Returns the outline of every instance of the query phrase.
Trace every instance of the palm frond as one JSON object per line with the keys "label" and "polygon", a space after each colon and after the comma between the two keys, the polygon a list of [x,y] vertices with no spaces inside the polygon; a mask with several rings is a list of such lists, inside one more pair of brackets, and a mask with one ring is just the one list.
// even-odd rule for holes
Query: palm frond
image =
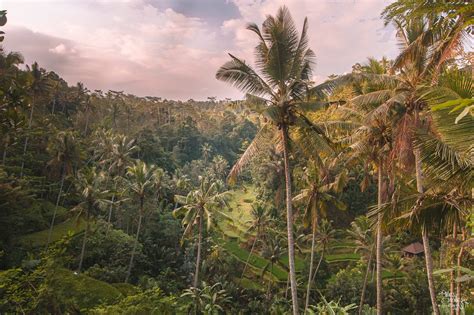
{"label": "palm frond", "polygon": [[261,96],[264,95],[273,95],[272,89],[268,86],[265,82],[252,68],[243,61],[239,59],[231,54],[229,54],[232,60],[226,63],[217,70],[216,77],[217,79],[228,83],[238,88],[244,92]]}
{"label": "palm frond", "polygon": [[239,159],[234,165],[231,170],[228,176],[228,183],[235,183],[237,177],[242,171],[249,162],[257,156],[268,149],[271,145],[271,141],[274,135],[274,128],[271,124],[267,124],[262,127],[253,140]]}

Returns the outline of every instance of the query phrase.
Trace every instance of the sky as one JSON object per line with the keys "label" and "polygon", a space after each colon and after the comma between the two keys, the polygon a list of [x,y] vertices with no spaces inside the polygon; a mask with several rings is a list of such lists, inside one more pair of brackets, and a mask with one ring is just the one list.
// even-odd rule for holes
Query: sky
{"label": "sky", "polygon": [[7,9],[8,22],[4,29],[5,33],[4,51],[21,51],[28,65],[36,61],[43,67],[56,72],[72,85],[82,81],[89,89],[120,90],[142,96],[158,96],[163,98],[185,100],[189,99],[202,100],[210,97],[239,99],[244,95],[240,91],[215,79],[216,70],[229,59],[228,52],[252,63],[253,51],[257,41],[255,34],[245,29],[247,23],[254,22],[260,25],[268,14],[275,15],[280,5],[286,5],[290,10],[297,26],[301,30],[304,18],[308,17],[310,46],[316,52],[316,63],[314,67],[314,82],[323,82],[329,75],[349,72],[354,63],[362,63],[369,57],[396,57],[397,49],[393,27],[384,27],[379,13],[390,1],[386,0],[152,0],[0,0],[0,9]]}

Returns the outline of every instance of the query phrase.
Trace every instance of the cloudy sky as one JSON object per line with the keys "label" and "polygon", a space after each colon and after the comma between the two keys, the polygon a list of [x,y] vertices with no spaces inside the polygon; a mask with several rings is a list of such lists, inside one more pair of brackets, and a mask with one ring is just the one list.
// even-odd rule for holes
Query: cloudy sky
{"label": "cloudy sky", "polygon": [[299,29],[306,15],[309,20],[309,32],[311,47],[317,54],[314,81],[323,81],[329,74],[349,72],[355,62],[362,62],[369,56],[380,57],[385,56],[394,57],[397,51],[393,28],[385,27],[379,17],[381,10],[391,1],[387,0],[155,0],[0,0],[0,8],[8,10],[8,21],[4,46],[6,50],[21,51],[28,64],[36,61],[44,68],[57,72],[71,84],[81,81],[90,89],[121,90],[142,96],[149,95],[185,100],[190,98],[204,99],[210,96],[239,98],[243,95],[238,91],[215,79],[214,75],[218,67],[228,59],[227,52],[251,61],[256,39],[244,26],[249,22],[261,23],[267,14],[274,14],[282,3],[288,6]]}

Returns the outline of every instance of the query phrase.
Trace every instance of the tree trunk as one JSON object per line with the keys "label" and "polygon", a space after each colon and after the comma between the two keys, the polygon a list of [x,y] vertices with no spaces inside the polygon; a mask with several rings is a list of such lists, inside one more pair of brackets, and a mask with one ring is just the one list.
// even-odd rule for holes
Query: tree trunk
{"label": "tree trunk", "polygon": [[[440,314],[436,299],[436,295],[435,286],[433,275],[433,265],[431,251],[429,246],[428,227],[424,225],[422,228],[422,236],[425,258],[426,269],[429,289],[433,312],[436,315]],[[421,154],[419,149],[414,149],[415,164],[416,178],[416,184],[418,193],[421,194],[424,192],[423,185],[422,171],[421,158]],[[415,126],[418,127],[419,119],[418,111],[419,110],[415,109]]]}
{"label": "tree trunk", "polygon": [[198,288],[198,283],[200,266],[201,256],[202,236],[202,218],[201,213],[198,218],[199,222],[198,223],[198,245],[197,250],[196,267],[194,276],[194,280],[193,284],[194,288]]}
{"label": "tree trunk", "polygon": [[7,152],[8,147],[8,143],[5,143],[4,149],[2,157],[2,163],[5,167],[6,162]]}
{"label": "tree trunk", "polygon": [[311,246],[310,263],[308,280],[305,301],[305,306],[304,313],[306,314],[309,304],[309,300],[311,287],[312,281],[312,275],[314,259],[315,242],[316,238],[316,222],[313,222],[312,227],[312,239]]}
{"label": "tree trunk", "polygon": [[[461,315],[461,282],[458,281],[456,285],[456,315]],[[462,259],[464,252],[464,247],[462,243],[461,246],[457,259],[457,268],[458,266],[457,274],[457,278],[461,278],[461,272],[460,268],[462,265]],[[463,241],[465,241],[466,237],[466,233],[463,229],[462,240]]]}
{"label": "tree trunk", "polygon": [[113,207],[115,199],[115,196],[117,188],[117,182],[115,182],[114,188],[114,192],[112,196],[110,208],[109,207],[108,219],[107,221],[108,223],[106,231],[106,235],[108,234],[110,227],[111,223],[111,219],[112,215]]}
{"label": "tree trunk", "polygon": [[127,283],[131,274],[131,270],[132,268],[138,242],[140,230],[141,228],[142,220],[143,214],[142,216],[143,204],[143,200],[141,203],[141,209],[140,211],[138,225],[135,239],[129,264],[126,277],[124,282]]}
{"label": "tree trunk", "polygon": [[255,246],[258,239],[258,232],[257,232],[253,243],[249,254],[243,269],[241,278],[243,278],[246,270],[246,268],[248,264],[252,254]]}
{"label": "tree trunk", "polygon": [[[455,313],[455,305],[454,301],[455,291],[455,272],[453,268],[450,273],[450,315],[454,315]],[[454,246],[455,246],[457,238],[457,227],[456,222],[453,227],[453,238]],[[454,258],[451,262],[451,267],[454,267],[455,261],[454,263]]]}
{"label": "tree trunk", "polygon": [[286,196],[287,220],[288,248],[288,253],[290,274],[290,278],[292,301],[293,315],[298,315],[299,313],[298,305],[297,288],[294,254],[293,224],[292,196],[291,178],[289,160],[288,153],[288,131],[287,126],[282,126],[281,130],[283,143],[284,162],[285,170]]}
{"label": "tree trunk", "polygon": [[110,228],[112,213],[113,208],[113,204],[115,200],[115,192],[112,196],[111,203],[109,210],[107,223],[108,223],[107,229],[106,232],[107,234]]}
{"label": "tree trunk", "polygon": [[85,126],[84,135],[87,135],[89,120],[89,114],[86,110],[86,122]]}
{"label": "tree trunk", "polygon": [[[23,172],[25,164],[25,157],[27,149],[29,138],[27,134],[27,137],[26,137],[23,149],[22,159],[22,163],[20,171],[20,179],[23,175]],[[34,110],[36,98],[37,97],[33,96],[33,100],[32,105],[30,112],[28,123],[28,130],[31,130],[32,123]]]}
{"label": "tree trunk", "polygon": [[380,157],[378,165],[378,209],[377,220],[376,243],[376,303],[377,315],[381,315],[383,312],[383,303],[382,280],[382,254],[383,250],[382,245],[382,216],[381,209],[383,201],[383,163]]}
{"label": "tree trunk", "polygon": [[47,244],[46,247],[48,247],[51,240],[52,233],[54,226],[55,220],[57,213],[57,209],[59,205],[60,200],[63,188],[64,180],[65,180],[65,176],[63,173],[61,176],[60,188],[59,192],[57,196],[55,207],[48,234]]}
{"label": "tree trunk", "polygon": [[319,270],[321,264],[325,254],[325,245],[323,245],[323,249],[322,249],[320,258],[313,274],[313,276],[311,280],[311,282],[314,282],[317,274]]}
{"label": "tree trunk", "polygon": [[439,309],[437,304],[436,297],[435,287],[433,275],[433,267],[431,251],[429,243],[429,239],[427,229],[426,227],[423,227],[422,233],[422,237],[425,254],[425,261],[429,287],[431,302],[432,302],[433,312],[435,315],[439,315]]}
{"label": "tree trunk", "polygon": [[361,315],[362,313],[362,309],[364,304],[365,298],[365,294],[367,286],[368,278],[369,273],[372,261],[373,251],[373,247],[372,250],[371,250],[368,262],[365,275],[362,289],[360,302],[359,306],[359,310],[358,314]]}
{"label": "tree trunk", "polygon": [[267,295],[266,293],[268,301],[272,300],[271,299],[271,288],[273,273],[273,263],[271,263],[270,273],[271,273],[270,277],[269,278],[267,290]]}
{"label": "tree trunk", "polygon": [[78,273],[82,272],[81,271],[84,257],[86,244],[87,238],[89,231],[90,226],[89,225],[89,212],[86,217],[86,227],[83,240],[81,251],[79,264],[78,269]]}

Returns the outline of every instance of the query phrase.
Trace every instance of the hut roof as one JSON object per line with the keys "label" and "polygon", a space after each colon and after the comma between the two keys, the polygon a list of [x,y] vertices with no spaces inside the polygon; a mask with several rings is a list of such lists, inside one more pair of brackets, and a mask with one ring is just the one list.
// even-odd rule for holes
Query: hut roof
{"label": "hut roof", "polygon": [[415,242],[403,248],[402,251],[408,253],[416,255],[424,252],[424,250],[423,245],[419,242]]}

